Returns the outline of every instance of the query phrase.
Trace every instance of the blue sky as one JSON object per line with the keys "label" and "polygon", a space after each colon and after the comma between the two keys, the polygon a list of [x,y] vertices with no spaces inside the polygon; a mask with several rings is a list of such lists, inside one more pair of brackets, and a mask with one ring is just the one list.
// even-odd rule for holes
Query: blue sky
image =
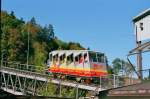
{"label": "blue sky", "polygon": [[[68,42],[71,41],[80,42],[85,48],[90,47],[91,50],[95,50],[97,51],[104,52],[108,58],[110,63],[114,58],[118,57],[125,59],[129,51],[135,47],[135,39],[133,25],[132,20],[134,16],[135,16],[146,9],[150,7],[150,0],[2,0],[2,9],[8,11],[8,12],[13,11],[14,11],[17,17],[20,18],[22,17],[25,21],[29,20],[34,16],[36,19],[37,23],[41,24],[42,25],[51,24],[54,26],[55,34],[61,39]],[[144,65],[150,65],[149,58],[146,58],[145,61]]]}

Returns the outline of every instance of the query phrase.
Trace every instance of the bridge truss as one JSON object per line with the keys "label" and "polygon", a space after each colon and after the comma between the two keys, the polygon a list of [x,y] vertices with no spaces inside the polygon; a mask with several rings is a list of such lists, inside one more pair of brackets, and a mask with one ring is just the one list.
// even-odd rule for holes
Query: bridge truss
{"label": "bridge truss", "polygon": [[131,79],[131,78],[114,75],[101,76],[100,79],[100,83],[97,85],[87,84],[83,83],[79,83],[70,81],[66,81],[58,79],[54,79],[49,75],[47,74],[47,70],[45,67],[29,65],[16,63],[14,62],[6,62],[2,61],[1,64],[0,73],[1,79],[1,89],[10,93],[17,95],[36,95],[40,96],[41,94],[39,93],[43,90],[47,89],[48,83],[53,83],[57,85],[58,85],[59,91],[59,96],[61,96],[61,88],[62,86],[66,86],[76,88],[76,97],[78,97],[78,89],[82,89],[91,91],[95,94],[100,92],[106,90],[123,86],[125,86],[137,83],[137,80],[136,82]]}

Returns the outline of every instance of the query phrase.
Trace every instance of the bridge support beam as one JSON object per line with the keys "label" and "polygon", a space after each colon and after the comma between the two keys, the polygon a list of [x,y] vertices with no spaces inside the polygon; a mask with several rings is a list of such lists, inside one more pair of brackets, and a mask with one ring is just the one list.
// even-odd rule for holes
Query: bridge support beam
{"label": "bridge support beam", "polygon": [[78,83],[76,86],[76,99],[78,99],[79,98],[78,93]]}
{"label": "bridge support beam", "polygon": [[61,89],[62,91],[61,84],[61,79],[59,82],[59,97],[61,97]]}
{"label": "bridge support beam", "polygon": [[33,96],[37,95],[36,94],[36,87],[37,81],[35,76],[34,84],[33,87],[34,85],[33,92]]}

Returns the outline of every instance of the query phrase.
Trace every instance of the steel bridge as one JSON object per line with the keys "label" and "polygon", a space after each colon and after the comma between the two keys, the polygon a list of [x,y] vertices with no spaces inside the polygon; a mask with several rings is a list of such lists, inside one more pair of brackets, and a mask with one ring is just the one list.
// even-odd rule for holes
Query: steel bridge
{"label": "steel bridge", "polygon": [[[48,83],[53,83],[59,86],[59,94],[61,97],[61,86],[66,86],[76,88],[76,92],[78,96],[78,89],[82,89],[92,91],[96,94],[98,92],[110,89],[128,85],[133,84],[138,82],[136,80],[136,82],[131,79],[127,77],[125,77],[114,75],[101,76],[99,79],[100,79],[100,83],[96,85],[81,83],[79,83],[71,81],[67,81],[58,79],[54,79],[49,75],[46,73],[47,69],[44,67],[31,65],[21,64],[14,62],[7,62],[1,61],[0,73],[1,79],[1,89],[7,92],[17,95],[35,95],[39,96],[41,95],[40,93],[43,89],[47,89]],[[126,79],[126,81],[124,80],[122,79]]]}

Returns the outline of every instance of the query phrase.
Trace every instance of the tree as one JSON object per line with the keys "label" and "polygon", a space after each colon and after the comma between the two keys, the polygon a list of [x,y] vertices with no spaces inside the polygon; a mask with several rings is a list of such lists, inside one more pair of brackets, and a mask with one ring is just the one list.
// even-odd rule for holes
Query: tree
{"label": "tree", "polygon": [[36,25],[36,21],[34,17],[32,17],[30,21],[30,22],[32,25]]}
{"label": "tree", "polygon": [[124,75],[129,75],[132,71],[133,73],[133,70],[129,63],[124,60],[120,59],[121,58],[117,58],[115,59],[114,59],[112,63],[113,65],[113,70],[114,74],[117,74],[122,73]]}
{"label": "tree", "polygon": [[9,14],[5,11],[2,11],[1,14],[1,28],[3,33],[1,35],[1,50],[4,50],[5,48],[5,52],[8,56],[7,55],[7,60],[12,61],[18,61],[21,63],[26,63],[27,59],[28,41],[28,34],[29,36],[29,64],[39,65],[43,65],[46,60],[48,56],[48,53],[53,50],[64,49],[85,49],[78,43],[73,42],[69,43],[65,42],[61,40],[57,37],[55,35],[53,27],[50,23],[49,25],[43,27],[36,22],[35,17],[32,17],[30,21],[28,22],[23,21],[23,18],[19,19],[16,17],[13,11]]}
{"label": "tree", "polygon": [[113,65],[113,69],[115,74],[119,74],[119,73],[122,68],[122,63],[121,59],[117,58],[115,59],[114,59],[112,63]]}
{"label": "tree", "polygon": [[84,48],[78,43],[73,42],[69,42],[68,45],[68,49],[73,50],[85,50],[85,48]]}
{"label": "tree", "polygon": [[53,39],[55,37],[54,32],[53,26],[50,24],[49,23],[48,28],[49,36],[48,37],[49,39]]}
{"label": "tree", "polygon": [[2,28],[2,49],[0,50],[5,50],[8,56],[9,55],[9,57],[7,57],[7,58],[12,61],[16,61],[17,59],[21,59],[19,58],[21,49],[23,46],[22,47],[23,43],[21,37],[21,27],[23,23],[24,25],[24,22],[18,19],[16,19],[16,18],[13,11],[12,10],[11,14],[6,13],[8,12],[3,12],[2,10],[1,14],[2,18],[1,22],[2,24],[1,30]]}
{"label": "tree", "polygon": [[37,38],[40,42],[44,42],[42,41],[47,42],[48,42],[52,40],[53,38],[54,40],[54,32],[53,27],[50,23],[48,26],[44,26],[43,28],[41,27],[40,26],[41,30],[42,31],[38,32]]}
{"label": "tree", "polygon": [[12,18],[16,18],[14,12],[15,11],[11,11],[10,15]]}
{"label": "tree", "polygon": [[87,50],[90,50],[90,47],[88,47]]}

